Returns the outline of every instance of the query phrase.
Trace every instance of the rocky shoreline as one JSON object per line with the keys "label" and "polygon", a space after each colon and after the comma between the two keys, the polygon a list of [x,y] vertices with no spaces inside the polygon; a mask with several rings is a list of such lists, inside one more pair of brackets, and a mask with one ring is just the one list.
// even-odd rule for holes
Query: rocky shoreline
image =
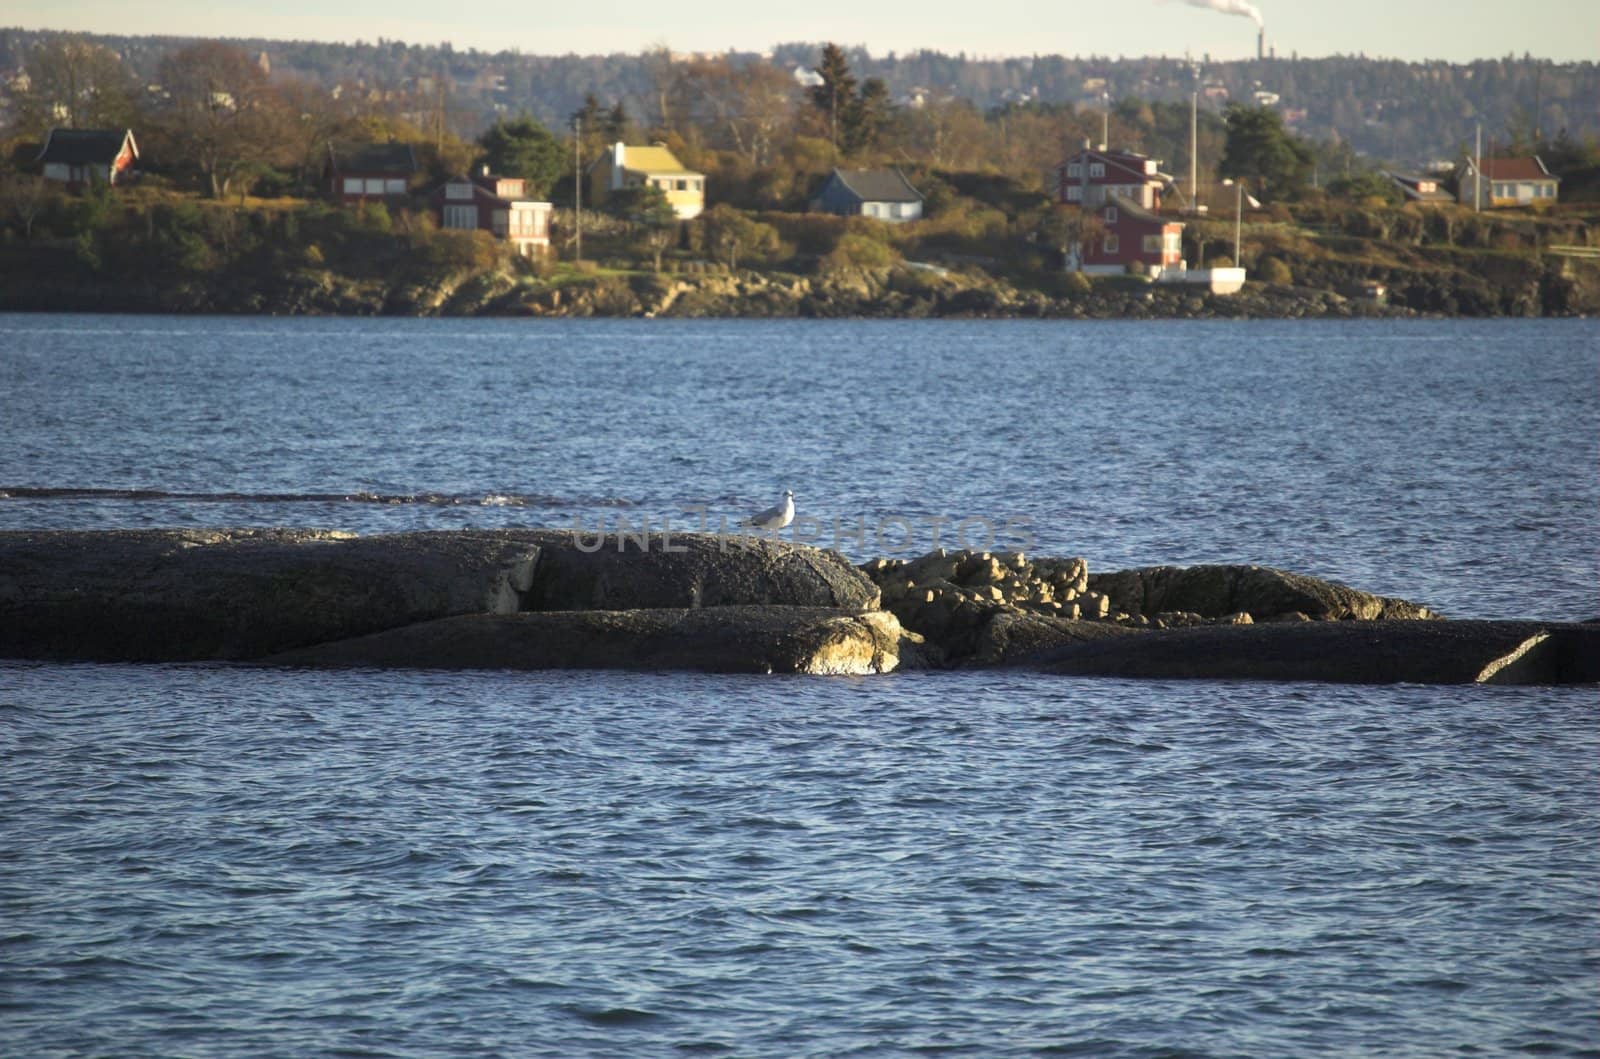
{"label": "rocky shoreline", "polygon": [[[666,274],[599,274],[559,283],[502,272],[456,272],[411,279],[358,277],[311,269],[206,277],[158,284],[146,276],[89,278],[46,272],[10,276],[0,297],[0,311],[287,315],[675,318],[850,318],[1191,319],[1402,318],[1462,316],[1573,316],[1600,311],[1600,293],[1553,269],[1532,269],[1514,283],[1490,284],[1451,273],[1396,269],[1382,275],[1329,275],[1325,284],[1291,285],[1254,282],[1238,293],[1219,296],[1180,284],[1153,284],[1122,277],[1050,293],[1013,285],[996,276],[948,271],[922,272],[902,267],[873,270],[850,269],[815,275],[752,271]],[[1356,288],[1382,282],[1389,293],[1380,301],[1358,295]]]}
{"label": "rocky shoreline", "polygon": [[1156,567],[1091,575],[1082,559],[938,551],[911,561],[878,559],[857,568],[837,553],[762,537],[658,533],[590,542],[563,530],[416,531],[368,537],[314,530],[0,531],[0,657],[62,661],[166,662],[209,661],[309,667],[506,668],[607,668],[861,675],[934,668],[1024,666],[1042,673],[1136,677],[1446,683],[1587,683],[1600,681],[1600,624],[1448,621],[1417,603],[1380,597],[1316,578],[1255,566]]}

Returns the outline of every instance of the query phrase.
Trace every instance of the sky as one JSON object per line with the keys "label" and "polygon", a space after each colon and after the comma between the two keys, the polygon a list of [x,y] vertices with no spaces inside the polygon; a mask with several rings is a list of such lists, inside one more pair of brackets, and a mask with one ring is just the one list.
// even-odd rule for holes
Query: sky
{"label": "sky", "polygon": [[478,0],[453,5],[434,0],[77,0],[0,0],[0,26],[130,34],[373,42],[380,39],[496,51],[510,47],[529,54],[636,52],[663,44],[675,51],[762,51],[777,43],[827,40],[866,47],[875,54],[923,49],[988,57],[1042,54],[1121,57],[1156,55],[1241,59],[1255,55],[1257,30],[1251,18],[1194,5],[1255,7],[1262,15],[1269,43],[1280,57],[1345,55],[1458,62],[1525,54],[1557,61],[1600,61],[1600,0],[1056,0],[871,0],[813,0],[805,4],[727,0],[593,0],[563,3],[534,0]]}

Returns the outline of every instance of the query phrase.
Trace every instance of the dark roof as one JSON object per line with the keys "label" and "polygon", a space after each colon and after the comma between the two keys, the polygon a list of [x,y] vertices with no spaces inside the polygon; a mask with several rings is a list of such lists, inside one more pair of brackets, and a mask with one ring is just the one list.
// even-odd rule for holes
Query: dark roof
{"label": "dark roof", "polygon": [[924,197],[909,182],[897,168],[884,170],[845,170],[836,168],[833,173],[844,185],[864,202],[922,202]]}
{"label": "dark roof", "polygon": [[335,171],[350,173],[376,173],[408,176],[416,172],[418,167],[412,145],[404,143],[371,143],[351,145],[329,149]]}
{"label": "dark roof", "polygon": [[[1523,180],[1541,181],[1558,179],[1551,175],[1538,156],[1532,157],[1504,158],[1487,157],[1482,159],[1482,172],[1487,179],[1516,181]],[[1468,158],[1469,167],[1474,161]]]}
{"label": "dark roof", "polygon": [[[1455,201],[1455,197],[1444,189],[1443,182],[1437,177],[1406,173],[1388,172],[1386,175],[1401,188],[1402,192],[1408,197],[1420,201]],[[1420,185],[1424,182],[1433,182],[1436,188],[1431,191],[1422,191]]]}
{"label": "dark roof", "polygon": [[[131,139],[131,133],[128,129],[108,130],[87,130],[58,128],[52,130],[38,158],[39,162],[72,165],[111,164],[120,152],[124,143]],[[135,144],[134,155],[138,153]]]}

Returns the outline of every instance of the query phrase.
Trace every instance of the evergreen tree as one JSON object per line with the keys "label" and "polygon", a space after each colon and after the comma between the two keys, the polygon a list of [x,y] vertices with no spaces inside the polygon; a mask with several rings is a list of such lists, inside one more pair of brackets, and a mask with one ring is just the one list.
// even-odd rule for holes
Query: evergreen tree
{"label": "evergreen tree", "polygon": [[606,115],[604,121],[604,128],[608,142],[625,142],[630,124],[630,120],[623,103],[620,99],[614,105]]}
{"label": "evergreen tree", "polygon": [[570,120],[576,133],[581,139],[580,154],[585,159],[594,159],[608,142],[605,128],[606,116],[599,101],[593,93],[587,93],[584,97],[583,105],[571,115]]}
{"label": "evergreen tree", "polygon": [[855,103],[856,80],[851,73],[843,50],[833,43],[826,43],[816,71],[823,83],[810,89],[812,103],[824,114],[831,142],[837,150],[841,142],[841,132],[849,128]]}
{"label": "evergreen tree", "polygon": [[1307,184],[1314,162],[1313,153],[1306,145],[1287,131],[1279,114],[1267,107],[1247,107],[1234,103],[1225,110],[1226,140],[1220,171],[1223,176],[1249,180],[1259,188],[1269,188],[1281,193]]}
{"label": "evergreen tree", "polygon": [[527,194],[533,197],[542,197],[566,170],[567,152],[551,133],[535,119],[525,115],[510,121],[498,121],[483,134],[478,141],[484,152],[484,160],[491,170],[500,175],[522,178],[527,181]]}
{"label": "evergreen tree", "polygon": [[891,117],[892,105],[886,83],[878,78],[870,78],[862,83],[859,95],[852,103],[848,111],[848,120],[843,129],[846,150],[852,152],[872,147],[876,144]]}

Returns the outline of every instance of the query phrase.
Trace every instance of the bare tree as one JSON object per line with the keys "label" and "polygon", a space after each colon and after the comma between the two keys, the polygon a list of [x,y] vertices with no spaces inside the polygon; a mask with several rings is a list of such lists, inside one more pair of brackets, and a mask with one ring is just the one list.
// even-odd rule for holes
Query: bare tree
{"label": "bare tree", "polygon": [[62,35],[45,38],[31,47],[24,64],[26,88],[14,95],[14,131],[41,138],[54,127],[81,128],[126,127],[134,121],[133,78],[115,53],[78,35]]}
{"label": "bare tree", "polygon": [[170,158],[193,166],[199,172],[212,198],[226,196],[234,177],[254,165],[279,161],[284,143],[282,103],[265,74],[246,52],[235,46],[217,42],[202,42],[168,55],[160,65],[160,81],[166,96],[161,122]]}
{"label": "bare tree", "polygon": [[693,116],[708,128],[712,146],[731,148],[758,168],[770,162],[776,140],[793,121],[797,90],[792,78],[768,64],[756,62],[737,65],[720,58],[687,64],[680,74],[681,93],[693,108]]}
{"label": "bare tree", "polygon": [[298,182],[307,188],[314,183],[326,157],[329,143],[340,138],[353,123],[348,109],[324,87],[292,79],[284,83],[278,89],[283,111],[281,125],[285,143],[292,155]]}

